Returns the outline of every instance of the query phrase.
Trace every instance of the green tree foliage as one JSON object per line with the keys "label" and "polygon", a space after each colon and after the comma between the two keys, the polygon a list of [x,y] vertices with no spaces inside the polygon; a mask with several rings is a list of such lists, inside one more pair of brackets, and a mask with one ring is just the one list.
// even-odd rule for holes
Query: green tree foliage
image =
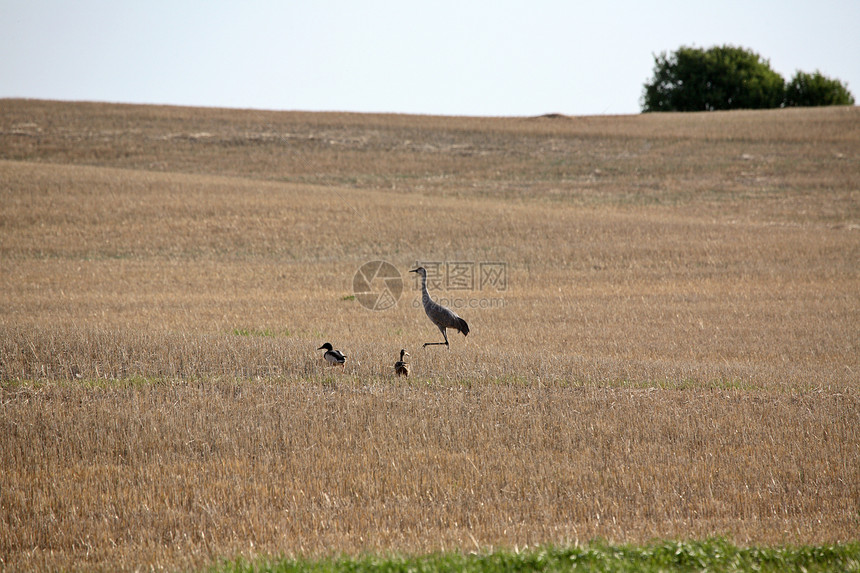
{"label": "green tree foliage", "polygon": [[784,79],[771,69],[769,63],[758,55],[744,49],[731,46],[719,46],[705,50],[700,48],[682,47],[671,55],[662,54],[655,57],[654,80],[645,86],[643,101],[643,111],[706,111],[736,109],[755,109],[779,107],[783,99]]}
{"label": "green tree foliage", "polygon": [[804,106],[854,105],[855,100],[845,84],[836,79],[831,79],[823,75],[818,71],[811,74],[799,71],[786,86],[784,103],[785,107]]}
{"label": "green tree foliage", "polygon": [[726,45],[707,49],[682,47],[668,56],[665,52],[655,57],[654,77],[645,87],[642,99],[642,111],[706,111],[736,109],[761,109],[800,105],[852,105],[855,99],[841,82],[827,78],[819,73],[809,74],[799,72],[787,87],[782,76],[770,68],[770,63],[754,52],[742,48]]}

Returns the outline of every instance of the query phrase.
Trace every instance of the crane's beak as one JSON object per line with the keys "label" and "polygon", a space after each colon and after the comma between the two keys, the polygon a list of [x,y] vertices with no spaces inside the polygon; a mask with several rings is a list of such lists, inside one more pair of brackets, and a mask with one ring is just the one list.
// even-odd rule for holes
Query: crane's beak
{"label": "crane's beak", "polygon": [[418,268],[414,269],[413,269],[408,272],[418,272]]}

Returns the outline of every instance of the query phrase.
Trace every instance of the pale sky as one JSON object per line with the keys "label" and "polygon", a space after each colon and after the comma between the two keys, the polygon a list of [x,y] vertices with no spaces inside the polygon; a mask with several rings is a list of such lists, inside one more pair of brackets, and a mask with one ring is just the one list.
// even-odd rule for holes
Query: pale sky
{"label": "pale sky", "polygon": [[652,78],[654,55],[687,46],[736,45],[759,53],[788,82],[797,70],[821,73],[843,81],[860,102],[860,0],[732,0],[719,2],[610,0],[591,2],[552,0],[437,0],[418,2],[403,0],[241,1],[124,0],[0,0],[0,98],[14,97],[281,110],[338,111],[485,116],[525,116],[556,112],[570,115],[639,114],[643,85]]}

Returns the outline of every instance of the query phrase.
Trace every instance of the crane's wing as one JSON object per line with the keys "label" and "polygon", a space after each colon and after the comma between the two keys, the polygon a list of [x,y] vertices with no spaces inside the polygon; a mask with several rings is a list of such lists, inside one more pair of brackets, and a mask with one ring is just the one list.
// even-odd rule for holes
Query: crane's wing
{"label": "crane's wing", "polygon": [[450,328],[458,330],[464,335],[468,335],[469,331],[468,324],[453,311],[431,300],[429,304],[425,306],[426,313],[433,323],[442,328]]}

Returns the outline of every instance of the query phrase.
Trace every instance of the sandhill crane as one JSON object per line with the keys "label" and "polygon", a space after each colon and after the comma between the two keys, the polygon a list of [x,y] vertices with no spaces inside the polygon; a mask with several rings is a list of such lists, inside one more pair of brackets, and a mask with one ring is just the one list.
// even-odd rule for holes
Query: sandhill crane
{"label": "sandhill crane", "polygon": [[422,302],[426,313],[429,318],[441,331],[445,340],[444,342],[426,342],[423,347],[430,345],[442,345],[449,346],[446,330],[448,328],[456,329],[466,337],[469,332],[469,327],[465,320],[464,320],[451,310],[435,302],[431,299],[427,288],[426,271],[425,267],[419,267],[410,271],[419,274],[422,279]]}
{"label": "sandhill crane", "polygon": [[405,349],[401,349],[400,353],[400,357],[399,361],[395,362],[394,366],[394,370],[395,374],[399,377],[402,375],[408,377],[410,373],[410,367],[409,363],[404,360],[404,356],[410,356],[408,352]]}
{"label": "sandhill crane", "polygon": [[323,356],[332,366],[341,365],[345,371],[345,365],[346,355],[341,352],[341,351],[333,349],[332,344],[327,342],[316,350],[321,350],[325,349],[326,351]]}

